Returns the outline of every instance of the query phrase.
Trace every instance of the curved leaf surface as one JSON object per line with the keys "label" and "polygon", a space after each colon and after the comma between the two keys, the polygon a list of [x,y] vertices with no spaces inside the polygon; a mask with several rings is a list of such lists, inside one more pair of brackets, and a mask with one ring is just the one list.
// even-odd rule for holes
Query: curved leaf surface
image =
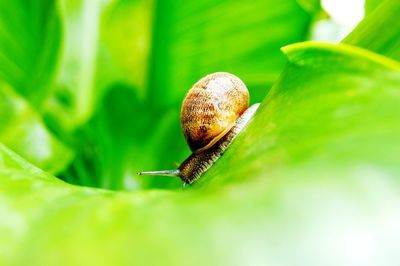
{"label": "curved leaf surface", "polygon": [[39,1],[26,1],[17,0],[13,1],[0,1],[0,79],[8,83],[36,107],[41,107],[53,84],[60,44],[60,23],[55,1],[51,0]]}
{"label": "curved leaf surface", "polygon": [[[0,226],[9,242],[1,242],[4,262],[23,265],[28,261],[33,265],[109,264],[186,265],[245,265],[261,263],[280,265],[306,264],[315,265],[328,260],[332,265],[352,264],[357,265],[366,260],[364,249],[368,248],[368,263],[380,266],[383,257],[387,265],[399,258],[397,225],[400,220],[397,195],[399,167],[396,163],[399,149],[396,140],[400,132],[398,120],[400,71],[398,63],[359,48],[323,44],[305,43],[284,48],[290,62],[284,74],[263,103],[253,121],[227,152],[199,183],[208,189],[192,190],[185,193],[153,191],[136,193],[112,192],[71,186],[28,166],[2,147],[2,179],[0,179],[2,200],[1,217],[7,217]],[[210,188],[214,184],[229,183],[238,182],[222,189]],[[344,243],[352,243],[358,246],[357,253]],[[217,172],[224,166],[224,173]]]}
{"label": "curved leaf surface", "polygon": [[275,85],[258,110],[253,122],[244,133],[240,135],[223,157],[198,182],[205,185],[212,183],[224,183],[258,176],[266,178],[281,169],[292,170],[307,164],[311,175],[316,167],[321,167],[331,174],[338,170],[342,176],[345,167],[350,172],[359,167],[381,168],[386,171],[387,167],[396,169],[397,146],[388,144],[395,141],[396,133],[399,128],[397,122],[399,111],[398,107],[399,63],[365,50],[343,45],[337,46],[325,44],[304,43],[283,48],[289,60],[289,66]]}

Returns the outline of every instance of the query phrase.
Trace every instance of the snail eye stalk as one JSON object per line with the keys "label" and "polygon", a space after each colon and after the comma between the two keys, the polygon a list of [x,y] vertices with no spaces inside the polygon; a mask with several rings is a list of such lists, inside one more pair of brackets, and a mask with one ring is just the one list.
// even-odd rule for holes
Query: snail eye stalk
{"label": "snail eye stalk", "polygon": [[178,170],[171,170],[153,171],[139,172],[136,174],[141,175],[146,175],[163,176],[174,176],[179,177],[180,175],[180,170],[176,169]]}

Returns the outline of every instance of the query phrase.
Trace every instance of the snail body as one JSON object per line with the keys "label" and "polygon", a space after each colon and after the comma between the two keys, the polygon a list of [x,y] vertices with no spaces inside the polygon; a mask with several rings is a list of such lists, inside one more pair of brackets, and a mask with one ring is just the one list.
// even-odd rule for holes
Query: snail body
{"label": "snail body", "polygon": [[248,108],[249,100],[249,93],[244,83],[237,77],[231,74],[223,72],[218,72],[206,76],[197,82],[188,92],[184,99],[181,110],[181,125],[183,133],[192,153],[176,170],[157,171],[145,172],[139,172],[138,175],[159,175],[176,176],[180,177],[184,185],[191,184],[195,181],[216,162],[240,132],[247,124],[258,108],[259,104],[255,104]]}

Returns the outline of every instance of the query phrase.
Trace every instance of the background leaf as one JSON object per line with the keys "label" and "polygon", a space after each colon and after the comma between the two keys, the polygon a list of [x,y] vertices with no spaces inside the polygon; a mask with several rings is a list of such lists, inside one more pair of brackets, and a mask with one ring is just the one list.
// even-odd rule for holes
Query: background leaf
{"label": "background leaf", "polygon": [[0,69],[0,79],[6,81],[32,104],[40,109],[43,102],[50,90],[57,64],[57,60],[60,43],[60,23],[55,6],[55,2],[51,0],[37,1],[25,1],[18,0],[14,1],[0,1],[0,58],[1,62]]}
{"label": "background leaf", "polygon": [[279,74],[284,64],[284,59],[279,52],[279,48],[286,44],[305,39],[308,33],[311,16],[301,8],[297,1],[285,1],[284,3],[272,0],[268,1],[254,1],[250,3],[243,1],[214,1],[210,0],[198,4],[181,1],[164,1],[160,3],[156,12],[155,30],[153,42],[153,58],[150,79],[150,96],[154,104],[164,106],[179,105],[184,94],[193,82],[209,73],[223,71],[234,73],[243,79],[249,88],[254,101],[259,101],[264,98],[266,91]]}
{"label": "background leaf", "polygon": [[347,36],[342,42],[359,46],[392,58],[396,60],[400,60],[400,40],[399,36],[400,22],[398,15],[400,11],[400,4],[396,1],[384,1],[384,4],[379,5],[369,17],[369,19],[363,20],[352,33]]}
{"label": "background leaf", "polygon": [[[233,71],[247,82],[252,93],[253,101],[263,98],[273,81],[284,66],[284,58],[279,51],[280,47],[288,43],[306,39],[314,13],[306,11],[294,0],[283,3],[274,0],[249,2],[228,0],[198,3],[177,1],[150,2],[146,1],[116,1],[104,4],[98,11],[88,16],[100,26],[97,46],[98,52],[91,64],[97,63],[96,75],[80,75],[94,80],[87,89],[92,91],[95,109],[91,118],[76,129],[71,138],[78,156],[62,177],[70,182],[113,189],[168,188],[180,188],[179,180],[168,180],[158,177],[138,178],[133,174],[141,170],[173,168],[175,163],[183,161],[189,152],[180,129],[179,117],[180,105],[184,95],[191,85],[203,75],[216,71]],[[79,13],[79,18],[86,18],[83,4],[73,6]],[[74,20],[67,16],[63,18],[67,28],[72,27]],[[315,12],[319,11],[318,5],[311,2],[307,5]],[[73,57],[79,63],[83,49],[76,49],[79,53]],[[71,135],[67,130],[56,130],[62,135]],[[82,97],[81,103],[92,102],[86,97]],[[70,112],[68,108],[63,112],[71,119]],[[70,74],[65,77],[78,77]],[[86,29],[81,22],[81,29]],[[74,86],[67,87],[77,90]]]}
{"label": "background leaf", "polygon": [[365,11],[367,15],[368,15],[378,7],[381,3],[385,1],[385,0],[384,1],[378,0],[366,0],[365,3]]}
{"label": "background leaf", "polygon": [[59,0],[59,11],[62,21],[63,33],[62,31],[63,48],[60,54],[60,72],[58,75],[53,93],[46,103],[46,114],[49,125],[59,132],[57,133],[63,135],[69,134],[75,130],[77,126],[87,121],[92,113],[93,109],[95,95],[94,79],[96,68],[96,58],[98,49],[99,31],[99,18],[102,5],[102,1],[67,1]]}
{"label": "background leaf", "polygon": [[50,132],[43,122],[41,115],[44,103],[52,88],[57,66],[57,60],[60,44],[60,23],[54,1],[21,1],[17,0],[12,2],[0,1],[0,130],[0,141],[1,141],[33,163],[45,170],[54,173],[61,171],[71,160],[73,152]]}
{"label": "background leaf", "polygon": [[31,162],[45,170],[50,172],[55,173],[63,169],[68,162],[72,159],[73,152],[63,144],[50,133],[45,126],[42,121],[39,114],[20,96],[7,84],[0,82],[0,140]]}

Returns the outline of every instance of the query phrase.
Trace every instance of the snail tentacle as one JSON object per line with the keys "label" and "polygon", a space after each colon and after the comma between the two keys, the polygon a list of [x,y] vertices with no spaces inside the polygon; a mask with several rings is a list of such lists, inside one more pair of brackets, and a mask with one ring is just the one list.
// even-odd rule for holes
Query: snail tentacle
{"label": "snail tentacle", "polygon": [[178,169],[174,170],[168,170],[156,171],[152,171],[138,172],[137,175],[150,175],[167,176],[180,176],[180,170]]}

